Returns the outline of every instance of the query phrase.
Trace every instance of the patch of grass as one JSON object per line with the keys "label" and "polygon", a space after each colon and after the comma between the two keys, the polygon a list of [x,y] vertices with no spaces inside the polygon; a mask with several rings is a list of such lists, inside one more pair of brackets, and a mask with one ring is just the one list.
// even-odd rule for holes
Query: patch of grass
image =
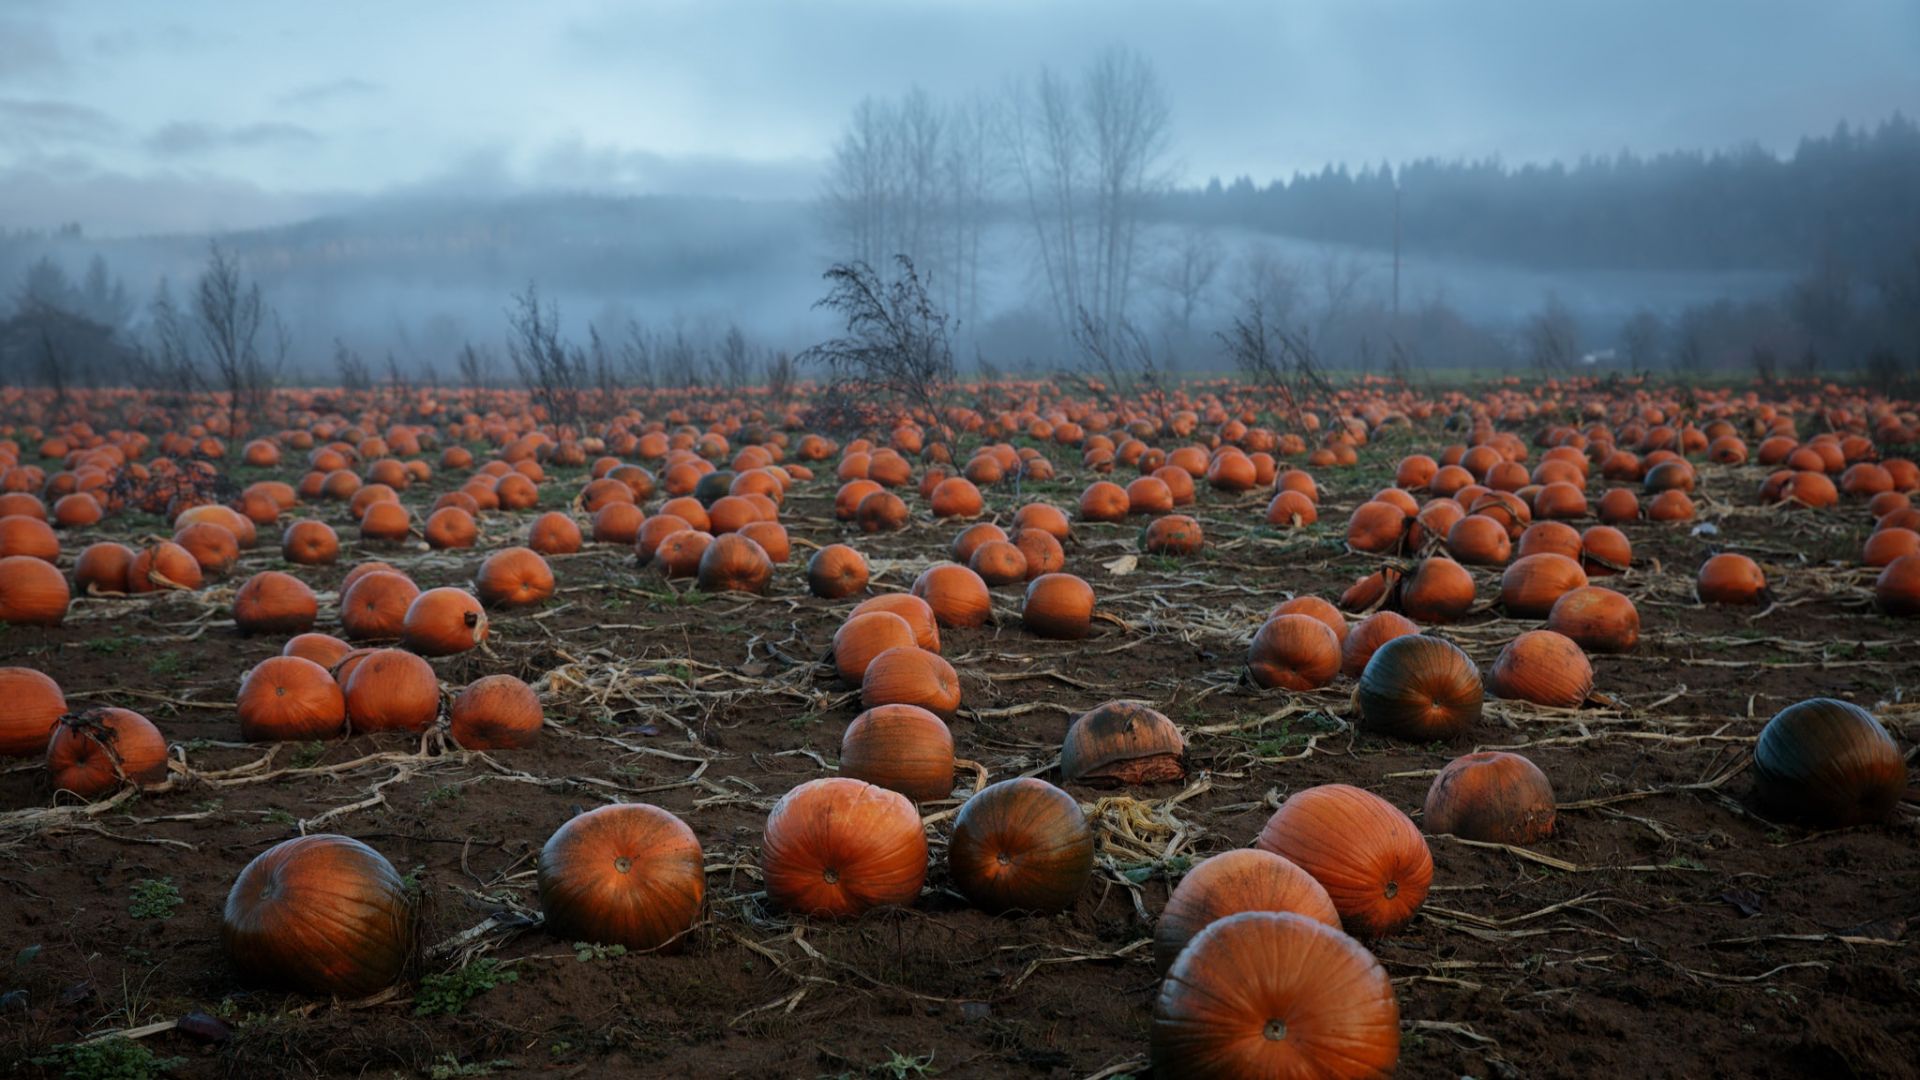
{"label": "patch of grass", "polygon": [[297,820],[295,816],[285,809],[276,807],[268,810],[264,813],[263,818],[267,823],[278,825],[289,826],[296,824]]}
{"label": "patch of grass", "polygon": [[170,919],[176,909],[185,901],[168,876],[160,879],[140,879],[132,886],[129,912],[135,919]]}
{"label": "patch of grass", "polygon": [[421,806],[430,807],[443,803],[460,801],[464,793],[464,788],[457,785],[449,784],[437,787],[426,793],[421,799]]}
{"label": "patch of grass", "polygon": [[504,1059],[481,1062],[461,1063],[455,1055],[450,1053],[443,1055],[428,1071],[429,1080],[454,1080],[467,1077],[484,1077],[493,1075],[495,1070],[514,1067],[514,1061]]}
{"label": "patch of grass", "polygon": [[317,763],[324,755],[328,745],[321,741],[311,741],[303,744],[293,752],[289,765],[294,768],[308,768]]}
{"label": "patch of grass", "polygon": [[148,668],[149,673],[158,676],[172,676],[184,671],[185,661],[178,653],[170,651],[161,654],[149,663]]}
{"label": "patch of grass", "polygon": [[934,1052],[921,1056],[909,1056],[887,1047],[888,1059],[868,1067],[867,1072],[871,1075],[890,1078],[890,1080],[907,1080],[911,1077],[923,1077],[937,1074],[938,1070],[933,1068]]}
{"label": "patch of grass", "polygon": [[504,968],[494,958],[482,958],[462,968],[447,973],[424,976],[415,999],[417,1016],[450,1015],[459,1013],[472,999],[504,982],[516,982],[520,976],[516,970]]}
{"label": "patch of grass", "polygon": [[118,637],[103,637],[90,639],[83,643],[83,647],[94,653],[111,655],[118,652],[132,644],[131,640],[123,635]]}
{"label": "patch of grass", "polygon": [[140,1043],[121,1036],[93,1042],[57,1046],[49,1054],[31,1059],[30,1064],[57,1071],[66,1080],[148,1080],[162,1076],[186,1063],[185,1057],[162,1058]]}
{"label": "patch of grass", "polygon": [[573,947],[576,953],[576,959],[582,963],[627,955],[626,946],[618,944],[608,945],[591,942],[574,942]]}

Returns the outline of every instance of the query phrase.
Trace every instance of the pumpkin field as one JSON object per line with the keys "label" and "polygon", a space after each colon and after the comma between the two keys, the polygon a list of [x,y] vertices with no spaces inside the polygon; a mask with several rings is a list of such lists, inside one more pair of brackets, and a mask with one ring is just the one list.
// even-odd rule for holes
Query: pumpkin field
{"label": "pumpkin field", "polygon": [[0,388],[0,1074],[57,1077],[1468,1077],[1920,1076],[1920,799],[1910,779],[1920,734],[1920,407],[1881,388],[1810,381],[1680,384],[1645,377],[1424,384],[1356,375],[1306,400],[1237,378],[1112,393],[1096,382],[998,380],[949,386],[935,409],[882,400],[828,410],[824,387],[640,389],[567,407],[506,387],[275,388],[242,412],[220,394]]}

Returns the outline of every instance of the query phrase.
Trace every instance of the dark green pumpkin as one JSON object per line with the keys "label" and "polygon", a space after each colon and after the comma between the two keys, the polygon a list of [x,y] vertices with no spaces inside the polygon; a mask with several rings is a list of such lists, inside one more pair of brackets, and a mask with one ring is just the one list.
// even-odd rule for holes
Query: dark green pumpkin
{"label": "dark green pumpkin", "polygon": [[1906,788],[1906,765],[1894,740],[1876,718],[1857,705],[1836,699],[1815,698],[1786,707],[1770,720],[1759,737],[1754,754],[1755,796],[1771,815],[1830,828],[1885,821],[1890,816]]}
{"label": "dark green pumpkin", "polygon": [[1485,689],[1478,669],[1472,660],[1452,642],[1416,633],[1391,639],[1376,650],[1361,673],[1357,692],[1362,730],[1414,741],[1450,740],[1464,735],[1481,716]]}
{"label": "dark green pumpkin", "polygon": [[729,494],[736,475],[732,470],[715,470],[702,476],[697,483],[693,495],[703,506],[710,509],[717,500]]}

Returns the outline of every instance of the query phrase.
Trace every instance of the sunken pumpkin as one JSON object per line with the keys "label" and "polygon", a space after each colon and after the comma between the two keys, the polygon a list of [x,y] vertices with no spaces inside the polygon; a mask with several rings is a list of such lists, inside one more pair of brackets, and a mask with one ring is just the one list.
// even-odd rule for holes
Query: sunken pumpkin
{"label": "sunken pumpkin", "polygon": [[1161,783],[1185,778],[1185,739],[1167,716],[1141,703],[1129,701],[1111,701],[1080,715],[1070,726],[1062,745],[1060,766],[1063,778],[1068,782],[1100,786]]}
{"label": "sunken pumpkin", "polygon": [[1511,752],[1483,751],[1459,756],[1442,769],[1431,785],[1424,804],[1423,823],[1428,834],[1450,834],[1474,841],[1520,845],[1538,842],[1551,834],[1555,820],[1555,797],[1550,783],[1544,773],[1528,758]]}

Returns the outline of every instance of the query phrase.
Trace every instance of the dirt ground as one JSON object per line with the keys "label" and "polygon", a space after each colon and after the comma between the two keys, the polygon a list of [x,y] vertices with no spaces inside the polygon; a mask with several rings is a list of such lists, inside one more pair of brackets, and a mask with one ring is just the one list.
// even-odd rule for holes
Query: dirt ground
{"label": "dirt ground", "polygon": [[[1285,534],[1260,525],[1266,496],[1199,494],[1208,547],[1194,559],[1143,557],[1124,575],[1106,565],[1137,549],[1140,525],[1076,525],[1067,568],[1093,582],[1105,620],[1085,643],[1041,642],[1020,629],[1018,588],[995,589],[996,627],[943,631],[943,649],[965,684],[955,744],[994,779],[1048,768],[1074,715],[1115,697],[1150,700],[1188,734],[1191,782],[1122,793],[1072,789],[1095,817],[1102,841],[1099,878],[1074,909],[1057,917],[995,918],[970,909],[948,886],[943,854],[950,821],[932,824],[933,866],[918,904],[838,925],[770,910],[758,881],[758,841],[768,808],[794,784],[829,773],[858,702],[819,661],[851,603],[811,598],[803,573],[812,546],[847,539],[873,560],[873,590],[904,589],[961,527],[917,515],[907,531],[871,538],[833,520],[831,468],[796,488],[784,514],[796,548],[766,597],[701,595],[607,546],[555,560],[560,595],[541,610],[496,615],[486,650],[434,663],[449,688],[497,671],[540,686],[549,723],[536,748],[485,757],[458,752],[438,734],[265,747],[241,743],[231,703],[241,675],[283,641],[238,636],[226,611],[235,583],[281,563],[273,528],[227,580],[194,595],[79,599],[59,629],[0,628],[0,663],[46,669],[78,700],[132,706],[156,721],[186,767],[167,788],[89,810],[53,796],[40,762],[11,762],[0,775],[0,1066],[20,1075],[60,1074],[61,1044],[201,1013],[224,1020],[223,1037],[166,1029],[140,1040],[179,1076],[404,1076],[1077,1077],[1143,1074],[1152,1001],[1151,919],[1192,860],[1249,843],[1286,794],[1325,781],[1360,784],[1416,815],[1435,771],[1472,748],[1521,749],[1550,776],[1561,804],[1557,834],[1528,853],[1433,839],[1434,890],[1408,930],[1375,946],[1400,995],[1404,1077],[1916,1077],[1920,1029],[1920,834],[1912,790],[1892,825],[1823,833],[1767,822],[1749,809],[1746,761],[1754,736],[1777,709],[1808,696],[1840,696],[1876,710],[1911,759],[1920,733],[1920,625],[1870,610],[1871,573],[1851,567],[1871,519],[1856,502],[1824,515],[1754,506],[1760,470],[1701,464],[1700,510],[1717,536],[1651,523],[1630,527],[1636,568],[1605,583],[1634,597],[1644,622],[1636,653],[1593,658],[1604,706],[1564,713],[1490,699],[1484,721],[1459,745],[1410,745],[1353,732],[1347,678],[1317,695],[1257,691],[1242,680],[1246,642],[1273,604],[1299,592],[1332,597],[1379,560],[1342,551],[1346,513],[1390,480],[1398,456],[1441,444],[1433,433],[1365,448],[1360,467],[1322,470],[1321,524]],[[218,919],[232,879],[258,851],[303,831],[351,834],[418,876],[427,898],[425,973],[491,959],[503,978],[450,1015],[422,1016],[413,991],[355,1007],[243,987],[221,956]],[[533,861],[549,834],[579,809],[614,800],[655,802],[689,822],[707,853],[710,912],[677,956],[582,953],[538,928]],[[357,558],[393,561],[425,586],[468,582],[485,549],[521,536],[531,515],[493,514],[475,553],[347,546],[336,567],[295,571],[322,593],[322,629],[335,629],[332,590]],[[1776,601],[1763,609],[1705,609],[1691,598],[1695,567],[1718,549],[1744,551],[1764,564]],[[1061,479],[1028,491],[989,490],[989,516],[1041,497],[1070,510],[1088,475],[1071,449],[1047,448]],[[1487,668],[1506,640],[1535,625],[1486,611],[1440,630]],[[87,542],[159,532],[157,519],[126,516],[63,538],[69,560]],[[560,471],[542,489],[542,510],[567,504],[583,478]],[[182,901],[164,918],[136,901],[164,879]],[[403,496],[418,515],[455,476]],[[311,507],[351,538],[342,504]],[[1479,571],[1481,604],[1496,599],[1497,576]]]}

